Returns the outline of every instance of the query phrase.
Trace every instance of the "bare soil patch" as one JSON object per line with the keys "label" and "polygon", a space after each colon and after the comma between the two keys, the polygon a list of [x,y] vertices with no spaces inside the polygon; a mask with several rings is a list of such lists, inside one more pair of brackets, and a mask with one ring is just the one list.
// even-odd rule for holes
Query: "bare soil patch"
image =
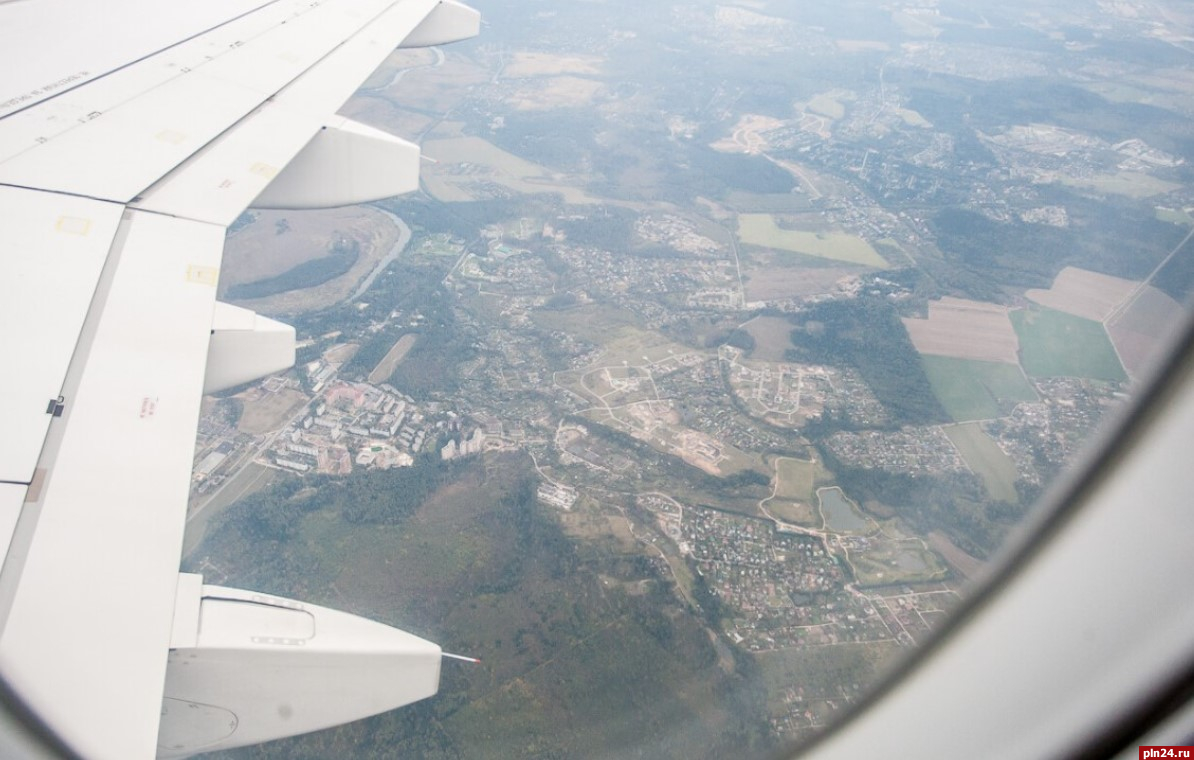
{"label": "bare soil patch", "polygon": [[758,265],[745,264],[746,269],[744,285],[748,301],[761,301],[808,296],[832,291],[839,281],[863,271],[862,267],[798,267],[762,263]]}
{"label": "bare soil patch", "polygon": [[974,579],[980,574],[983,568],[983,562],[960,549],[944,534],[938,531],[929,533],[928,542],[932,548],[946,560],[948,564],[968,579]]}
{"label": "bare soil patch", "polygon": [[283,210],[255,211],[256,220],[227,237],[220,279],[221,294],[231,286],[275,277],[305,262],[327,256],[337,234],[353,237],[366,236],[380,214],[374,210],[358,207],[305,211]]}
{"label": "bare soil patch", "polygon": [[274,393],[270,393],[255,389],[238,397],[244,401],[244,411],[237,425],[239,431],[253,435],[262,435],[278,429],[288,420],[308,398],[302,393],[293,389],[284,389]]}
{"label": "bare soil patch", "polygon": [[770,116],[753,114],[744,114],[732,129],[730,135],[710,144],[711,148],[720,152],[756,154],[763,152],[769,148],[769,143],[764,133],[785,127],[785,122]]}
{"label": "bare soil patch", "polygon": [[751,320],[742,326],[755,340],[755,346],[749,355],[753,360],[767,362],[782,362],[786,360],[786,351],[794,347],[789,340],[793,327],[792,323],[787,318],[779,317],[762,316]]}
{"label": "bare soil patch", "polygon": [[413,333],[408,333],[399,338],[390,350],[369,375],[368,379],[371,384],[377,384],[387,381],[391,376],[396,368],[414,346],[419,336]]}
{"label": "bare soil patch", "polygon": [[544,110],[589,105],[605,86],[599,81],[572,76],[558,76],[547,78],[537,78],[518,87],[505,99],[508,104],[519,110]]}
{"label": "bare soil patch", "polygon": [[597,75],[601,73],[600,68],[603,59],[597,56],[587,55],[557,55],[549,53],[523,51],[514,53],[511,60],[502,71],[503,76],[513,78],[549,76],[564,74]]}
{"label": "bare soil patch", "polygon": [[1036,303],[1061,311],[1097,321],[1104,321],[1121,302],[1130,295],[1138,283],[1134,281],[1073,267],[1066,267],[1057,276],[1048,290],[1034,289],[1026,291],[1025,296]]}
{"label": "bare soil patch", "polygon": [[254,223],[228,238],[220,284],[222,293],[231,285],[258,281],[279,275],[306,261],[327,256],[336,240],[342,237],[355,240],[359,245],[359,258],[347,273],[314,287],[286,292],[264,298],[235,301],[240,305],[262,313],[274,315],[294,314],[330,306],[346,299],[357,285],[391,249],[399,237],[398,228],[381,212],[365,205],[345,208],[317,211],[263,211]]}
{"label": "bare soil patch", "polygon": [[921,353],[1017,364],[1019,343],[1006,307],[994,304],[947,297],[928,304],[928,319],[906,318],[902,320],[915,347]]}
{"label": "bare soil patch", "polygon": [[1122,364],[1130,376],[1138,378],[1164,345],[1172,330],[1183,323],[1185,312],[1178,302],[1154,287],[1150,286],[1144,288],[1125,310],[1115,316],[1106,324],[1106,328]]}
{"label": "bare soil patch", "polygon": [[331,347],[325,351],[323,355],[325,360],[330,362],[345,363],[349,361],[356,353],[360,347],[358,343],[344,343]]}

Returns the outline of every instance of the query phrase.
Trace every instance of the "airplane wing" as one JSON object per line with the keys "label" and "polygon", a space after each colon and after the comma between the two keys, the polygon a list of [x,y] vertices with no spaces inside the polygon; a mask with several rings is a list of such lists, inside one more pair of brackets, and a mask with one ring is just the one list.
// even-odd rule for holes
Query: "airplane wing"
{"label": "airplane wing", "polygon": [[313,605],[211,586],[178,571],[201,393],[248,381],[290,366],[294,356],[294,329],[215,300],[226,227],[247,207],[327,207],[385,197],[417,188],[418,147],[334,113],[395,48],[442,44],[476,34],[479,14],[454,0],[222,0],[182,4],[124,0],[102,4],[63,0],[0,1],[0,339],[6,368],[0,377],[5,422],[0,452],[0,676],[67,746],[84,757],[129,759],[184,754],[298,733],[377,712],[436,693],[440,648],[401,631]]}

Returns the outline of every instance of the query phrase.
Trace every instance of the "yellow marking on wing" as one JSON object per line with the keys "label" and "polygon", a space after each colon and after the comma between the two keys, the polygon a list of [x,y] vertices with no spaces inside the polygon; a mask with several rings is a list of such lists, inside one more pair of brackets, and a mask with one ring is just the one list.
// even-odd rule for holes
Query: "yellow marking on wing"
{"label": "yellow marking on wing", "polygon": [[60,216],[57,221],[55,227],[59,232],[77,235],[88,235],[91,224],[91,220],[82,218],[67,216]]}
{"label": "yellow marking on wing", "polygon": [[218,282],[218,268],[207,266],[198,266],[193,265],[188,266],[186,278],[189,282],[215,287]]}

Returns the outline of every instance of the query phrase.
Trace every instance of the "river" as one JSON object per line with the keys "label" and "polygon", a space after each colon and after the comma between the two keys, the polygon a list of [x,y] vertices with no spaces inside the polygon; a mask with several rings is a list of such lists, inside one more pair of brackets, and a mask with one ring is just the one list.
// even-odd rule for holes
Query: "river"
{"label": "river", "polygon": [[379,274],[400,255],[409,243],[412,234],[410,229],[401,218],[384,209],[374,206],[379,211],[386,215],[397,227],[399,231],[399,237],[390,250],[376,265],[348,299],[349,303],[356,300],[369,288]]}

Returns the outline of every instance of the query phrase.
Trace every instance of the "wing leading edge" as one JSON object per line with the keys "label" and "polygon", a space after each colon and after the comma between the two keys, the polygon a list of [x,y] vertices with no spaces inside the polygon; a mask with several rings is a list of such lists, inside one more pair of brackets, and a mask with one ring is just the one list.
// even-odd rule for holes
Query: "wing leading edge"
{"label": "wing leading edge", "polygon": [[[329,206],[393,195],[417,184],[417,147],[333,114],[396,46],[438,44],[475,35],[480,16],[452,0],[275,0],[189,34],[53,94],[11,83],[12,67],[0,82],[0,238],[0,339],[18,370],[0,377],[11,425],[0,447],[0,546],[7,549],[0,575],[0,675],[63,741],[85,757],[143,758],[240,745],[302,732],[379,712],[436,693],[440,648],[401,631],[313,605],[211,586],[178,570],[201,391],[246,381],[293,363],[293,330],[215,301],[226,226],[258,198],[270,206]],[[40,92],[29,104],[10,94]],[[337,682],[347,693],[326,693]],[[399,673],[409,686],[393,688]]]}

